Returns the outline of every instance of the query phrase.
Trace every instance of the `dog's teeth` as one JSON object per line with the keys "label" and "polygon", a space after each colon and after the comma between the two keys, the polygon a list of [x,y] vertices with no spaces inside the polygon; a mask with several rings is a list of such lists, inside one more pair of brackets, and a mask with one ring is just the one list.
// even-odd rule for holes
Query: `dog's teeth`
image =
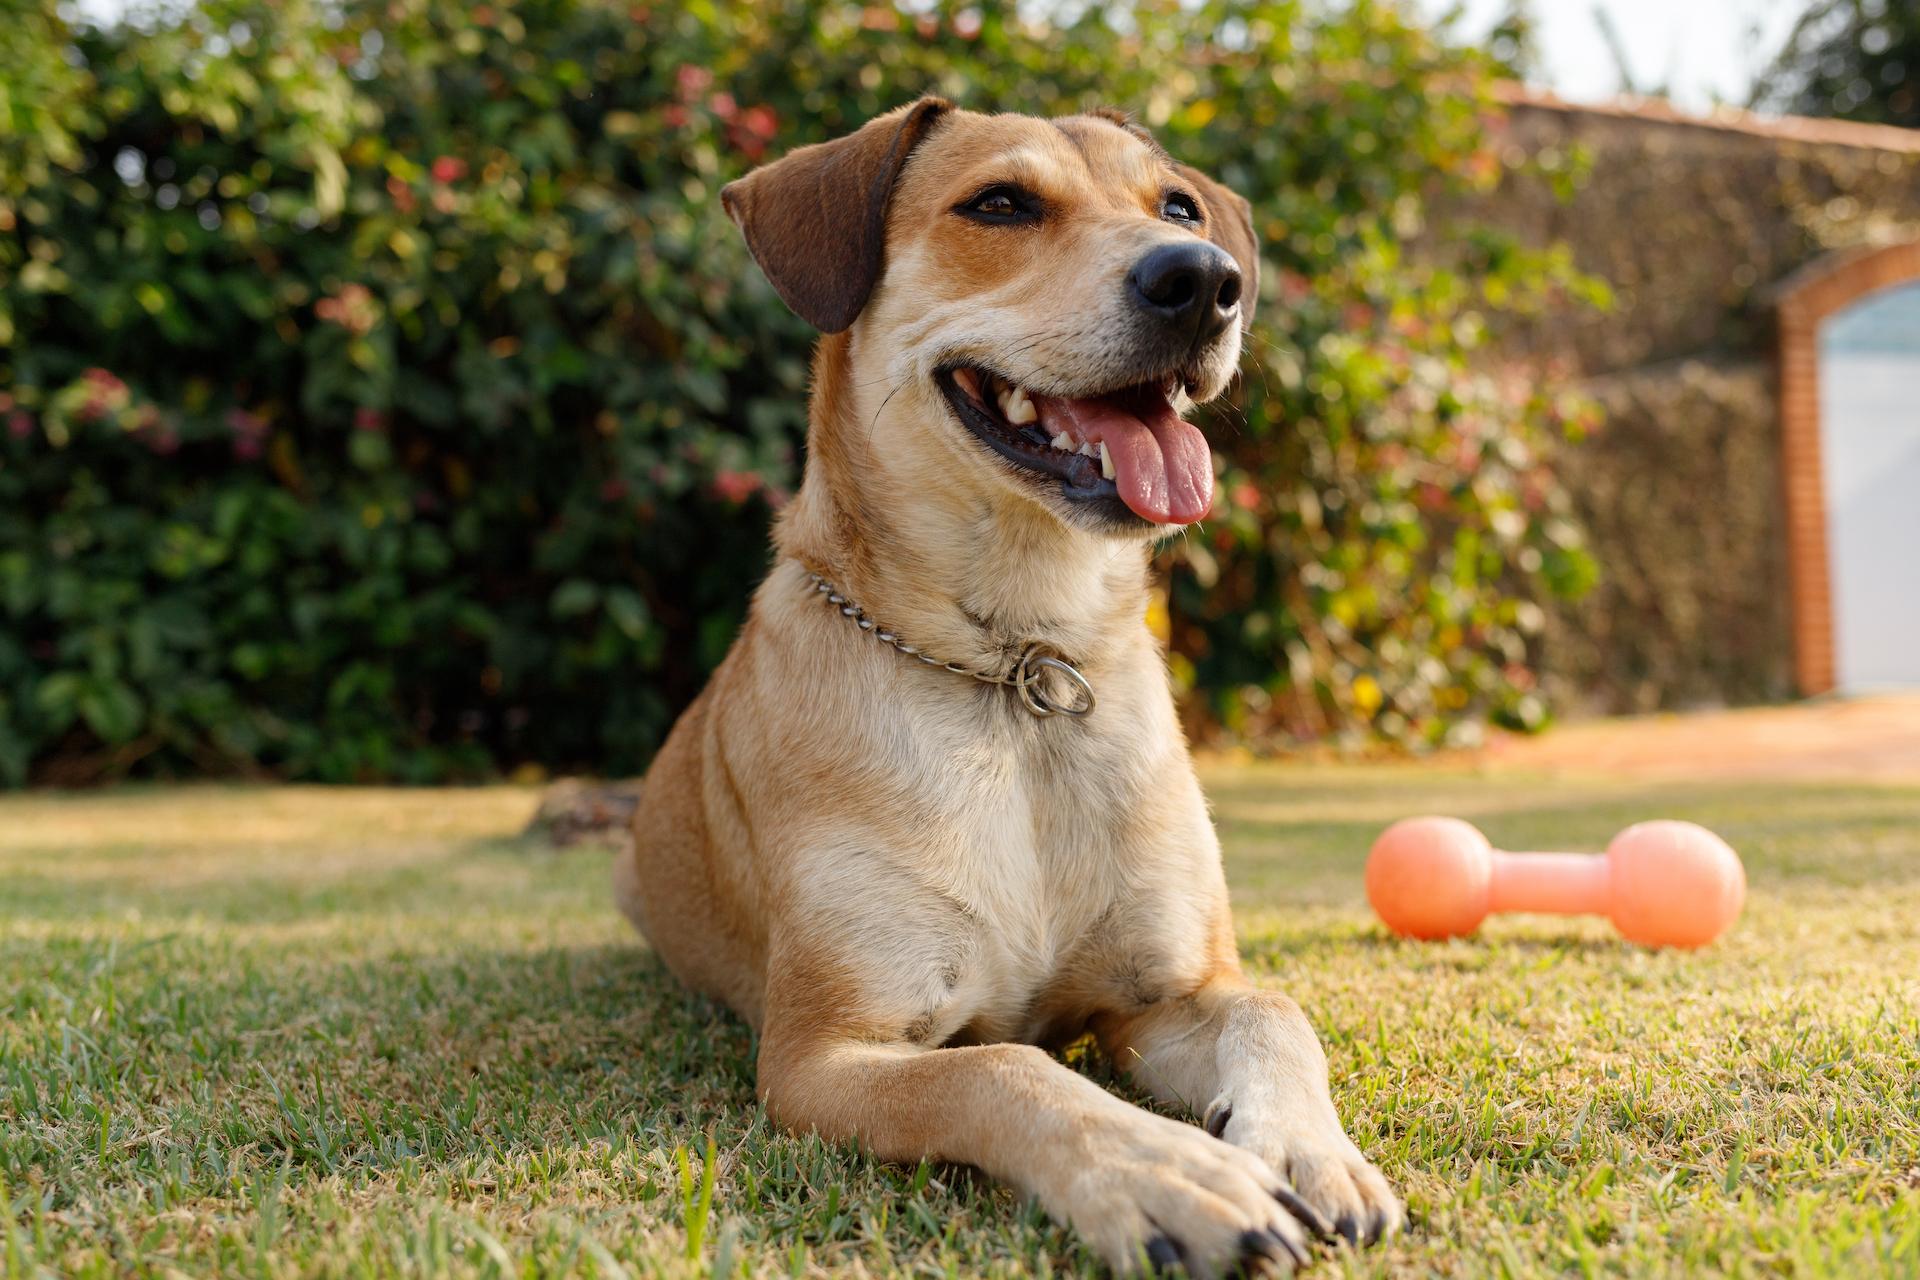
{"label": "dog's teeth", "polygon": [[1023,425],[1034,422],[1037,418],[1037,411],[1025,389],[1021,387],[1015,387],[1009,390],[1003,390],[1000,395],[1000,401],[1003,413],[1009,423]]}
{"label": "dog's teeth", "polygon": [[1076,452],[1089,457],[1096,457],[1100,456],[1100,452],[1093,442],[1082,442]]}
{"label": "dog's teeth", "polygon": [[1073,452],[1075,448],[1074,441],[1067,433],[1063,432],[1054,435],[1049,443],[1054,449],[1067,452]]}
{"label": "dog's teeth", "polygon": [[1099,452],[1102,474],[1105,479],[1112,480],[1116,478],[1116,472],[1108,446],[1102,441],[1099,446]]}

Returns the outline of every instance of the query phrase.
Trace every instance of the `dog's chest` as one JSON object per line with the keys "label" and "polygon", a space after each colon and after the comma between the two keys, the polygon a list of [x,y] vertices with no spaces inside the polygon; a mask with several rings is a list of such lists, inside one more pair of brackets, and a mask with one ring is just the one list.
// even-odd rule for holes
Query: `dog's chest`
{"label": "dog's chest", "polygon": [[936,894],[954,909],[941,918],[939,981],[925,984],[914,1030],[931,1044],[959,1040],[1033,1039],[1047,1032],[1045,1010],[1061,988],[1097,986],[1113,976],[1091,970],[1128,964],[1097,943],[1105,932],[1127,932],[1135,949],[1157,957],[1181,948],[1153,935],[1163,922],[1176,934],[1199,933],[1173,914],[1140,909],[1161,891],[1178,833],[1146,804],[1155,782],[1128,744],[1078,724],[1015,723],[1005,733],[949,743],[948,766],[923,793],[930,839],[911,860],[918,891]]}

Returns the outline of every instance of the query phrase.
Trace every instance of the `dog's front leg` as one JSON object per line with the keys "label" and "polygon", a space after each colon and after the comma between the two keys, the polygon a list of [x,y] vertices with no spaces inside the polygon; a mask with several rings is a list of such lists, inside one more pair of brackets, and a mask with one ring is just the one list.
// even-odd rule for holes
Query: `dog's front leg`
{"label": "dog's front leg", "polygon": [[1038,1199],[1055,1219],[1069,1225],[1115,1269],[1131,1273],[1147,1261],[1163,1267],[1181,1262],[1196,1276],[1216,1276],[1240,1266],[1288,1268],[1306,1257],[1309,1235],[1279,1197],[1286,1194],[1278,1175],[1254,1154],[1211,1139],[1193,1126],[1148,1113],[1108,1093],[1032,1046],[1007,1044],[931,1049],[903,1042],[879,1042],[786,1021],[770,1006],[759,1062],[759,1093],[776,1123],[793,1130],[857,1142],[879,1158],[908,1163],[926,1159],[970,1164]]}
{"label": "dog's front leg", "polygon": [[1281,994],[1252,988],[1236,975],[1206,985],[1192,995],[1164,1000],[1134,1014],[1096,1019],[1095,1028],[1108,1055],[1157,1097],[1190,1108],[1211,1133],[1257,1154],[1288,1179],[1317,1229],[1335,1231],[1356,1243],[1371,1242],[1391,1233],[1402,1223],[1402,1208],[1381,1174],[1346,1135],[1330,1099],[1326,1056],[1298,1004]]}

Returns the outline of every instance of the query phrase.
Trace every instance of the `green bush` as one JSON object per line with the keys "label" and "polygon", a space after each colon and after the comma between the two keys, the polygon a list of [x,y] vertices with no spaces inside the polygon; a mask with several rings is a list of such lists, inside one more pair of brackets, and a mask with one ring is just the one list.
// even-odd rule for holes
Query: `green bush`
{"label": "green bush", "polygon": [[[884,6],[606,3],[601,0],[221,0],[107,29],[71,28],[45,0],[0,36],[0,780],[259,771],[326,779],[465,777],[521,765],[635,771],[725,650],[766,559],[765,522],[798,479],[810,332],[776,301],[717,205],[717,188],[764,156],[837,133],[926,90],[978,107],[1058,112],[1101,101],[1134,109],[1171,147],[1253,198],[1266,248],[1263,319],[1236,404],[1216,421],[1226,498],[1214,520],[1172,548],[1175,669],[1197,724],[1250,741],[1334,732],[1430,743],[1491,716],[1534,723],[1527,640],[1542,592],[1576,589],[1589,571],[1538,448],[1566,415],[1537,392],[1498,384],[1470,364],[1491,317],[1581,285],[1564,264],[1468,231],[1426,225],[1434,203],[1496,176],[1481,68],[1377,4],[1154,4],[1049,30],[976,7],[904,15]],[[1447,267],[1415,264],[1404,245],[1421,237],[1449,246]]]}

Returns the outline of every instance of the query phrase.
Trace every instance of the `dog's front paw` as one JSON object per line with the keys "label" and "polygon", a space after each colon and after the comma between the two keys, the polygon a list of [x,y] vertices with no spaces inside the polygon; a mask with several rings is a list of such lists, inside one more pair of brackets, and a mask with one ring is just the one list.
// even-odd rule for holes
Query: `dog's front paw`
{"label": "dog's front paw", "polygon": [[1198,1278],[1235,1274],[1287,1274],[1307,1259],[1310,1247],[1308,1228],[1286,1204],[1291,1194],[1278,1174],[1253,1153],[1220,1142],[1187,1124],[1142,1112],[1125,1125],[1102,1133],[1076,1156],[1074,1175],[1056,1190],[1043,1190],[1041,1198],[1118,1272],[1131,1275],[1149,1266],[1157,1270],[1182,1270]]}
{"label": "dog's front paw", "polygon": [[1203,1120],[1206,1131],[1260,1157],[1287,1181],[1291,1193],[1282,1196],[1294,1213],[1324,1238],[1342,1237],[1354,1245],[1371,1244],[1393,1234],[1404,1222],[1403,1208],[1384,1177],[1347,1136],[1329,1109],[1324,1116],[1289,1115],[1288,1110],[1249,1103],[1236,1106],[1233,1099],[1223,1096],[1210,1105]]}

